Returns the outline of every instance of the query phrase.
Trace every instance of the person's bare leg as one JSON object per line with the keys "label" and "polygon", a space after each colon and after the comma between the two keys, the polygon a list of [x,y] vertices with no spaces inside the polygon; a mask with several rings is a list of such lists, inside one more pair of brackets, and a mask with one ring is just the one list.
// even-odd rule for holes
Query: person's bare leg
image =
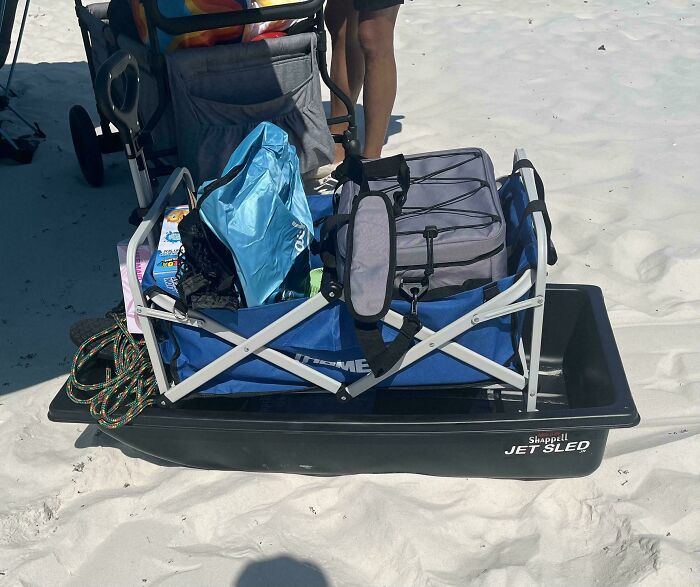
{"label": "person's bare leg", "polygon": [[[358,35],[358,12],[354,9],[353,0],[329,0],[325,12],[326,24],[330,33],[332,53],[330,73],[332,79],[355,105],[361,91],[364,75],[364,56],[359,44]],[[347,109],[338,97],[331,93],[331,117],[347,115]],[[335,162],[343,161],[344,156],[344,150],[341,144],[336,144]],[[347,124],[331,125],[331,133],[340,134],[347,129]]]}
{"label": "person's bare leg", "polygon": [[380,157],[385,140],[390,118],[396,95],[397,76],[393,42],[395,25],[399,6],[384,9],[359,13],[358,36],[364,57],[365,69],[363,98],[365,126],[365,137],[364,156],[368,158]]}

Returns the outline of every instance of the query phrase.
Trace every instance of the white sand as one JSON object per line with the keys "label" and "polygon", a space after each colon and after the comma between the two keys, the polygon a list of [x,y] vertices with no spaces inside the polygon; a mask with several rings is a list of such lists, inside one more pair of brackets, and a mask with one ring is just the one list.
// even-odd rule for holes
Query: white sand
{"label": "white sand", "polygon": [[130,231],[124,219],[135,202],[123,156],[108,157],[107,186],[97,191],[85,186],[74,160],[66,122],[69,105],[79,102],[95,110],[71,0],[34,0],[15,85],[20,97],[14,104],[40,123],[49,136],[30,167],[0,166],[2,225],[0,333],[0,585],[254,585],[351,586],[524,585],[696,585],[700,583],[700,230],[700,51],[697,2],[682,0],[567,0],[553,2],[414,0],[401,9],[398,28],[399,94],[388,154],[479,144],[492,154],[500,172],[507,173],[514,146],[525,146],[546,181],[560,259],[552,281],[590,283],[602,286],[626,370],[643,422],[639,428],[611,433],[603,466],[589,478],[545,482],[445,479],[406,475],[311,478],[289,475],[197,471],[159,465],[115,444],[91,427],[54,424],[47,421],[47,406],[63,380],[72,350],[66,329],[80,314],[99,315],[119,297],[114,243]]}

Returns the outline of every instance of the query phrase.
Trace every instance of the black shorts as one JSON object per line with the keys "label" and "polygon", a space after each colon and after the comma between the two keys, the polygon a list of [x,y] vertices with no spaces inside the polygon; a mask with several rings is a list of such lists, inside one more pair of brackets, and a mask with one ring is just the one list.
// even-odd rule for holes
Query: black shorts
{"label": "black shorts", "polygon": [[405,0],[353,0],[355,9],[361,12],[367,12],[379,10],[403,4]]}

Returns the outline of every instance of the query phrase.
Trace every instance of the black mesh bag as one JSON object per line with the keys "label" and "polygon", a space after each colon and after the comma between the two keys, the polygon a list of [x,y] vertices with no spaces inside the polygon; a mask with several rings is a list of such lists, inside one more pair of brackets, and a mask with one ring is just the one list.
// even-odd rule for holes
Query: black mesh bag
{"label": "black mesh bag", "polygon": [[219,239],[215,237],[201,219],[198,208],[195,208],[181,220],[178,227],[182,245],[178,256],[177,289],[181,300],[190,309],[224,308],[236,310],[244,305],[238,284],[234,260],[231,253]]}

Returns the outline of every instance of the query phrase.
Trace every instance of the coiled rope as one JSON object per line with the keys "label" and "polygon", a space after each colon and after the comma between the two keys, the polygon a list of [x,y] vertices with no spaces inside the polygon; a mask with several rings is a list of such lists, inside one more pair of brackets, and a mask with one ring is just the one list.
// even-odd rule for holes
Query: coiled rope
{"label": "coiled rope", "polygon": [[[100,425],[108,429],[119,428],[129,423],[147,407],[155,403],[158,390],[152,367],[144,341],[135,339],[127,328],[124,314],[108,314],[115,321],[114,325],[91,336],[81,344],[73,359],[70,373],[66,388],[68,396],[76,403],[89,405],[91,414]],[[98,353],[111,345],[115,363],[106,368],[104,381],[90,384],[81,382],[79,376],[84,368],[89,365]]]}

